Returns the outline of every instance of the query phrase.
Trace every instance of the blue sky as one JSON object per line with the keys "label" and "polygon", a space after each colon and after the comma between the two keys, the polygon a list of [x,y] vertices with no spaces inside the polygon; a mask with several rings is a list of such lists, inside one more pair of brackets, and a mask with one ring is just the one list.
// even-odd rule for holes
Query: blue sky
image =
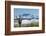
{"label": "blue sky", "polygon": [[[37,16],[39,16],[39,9],[32,9],[20,8],[14,8],[14,16],[22,15],[27,14],[31,14]],[[32,15],[27,16],[30,17]]]}

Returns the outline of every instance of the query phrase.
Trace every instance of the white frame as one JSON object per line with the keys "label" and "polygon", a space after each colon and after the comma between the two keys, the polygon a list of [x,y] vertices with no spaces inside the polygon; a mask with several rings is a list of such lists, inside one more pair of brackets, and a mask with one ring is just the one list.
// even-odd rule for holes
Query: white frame
{"label": "white frame", "polygon": [[[10,29],[11,27],[11,32],[16,31],[24,31],[35,30],[42,30],[42,7],[40,6],[28,6],[16,5],[11,5],[11,25]],[[15,28],[14,25],[14,19],[13,21],[14,17],[14,8],[25,8],[32,9],[30,8],[35,9],[39,9],[39,27],[27,27]]]}

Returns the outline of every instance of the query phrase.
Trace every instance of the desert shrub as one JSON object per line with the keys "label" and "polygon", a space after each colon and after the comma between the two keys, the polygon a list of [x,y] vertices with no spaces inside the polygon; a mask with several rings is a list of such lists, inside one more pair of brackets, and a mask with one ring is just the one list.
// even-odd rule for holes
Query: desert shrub
{"label": "desert shrub", "polygon": [[39,26],[39,22],[32,22],[31,25],[31,27],[38,27]]}

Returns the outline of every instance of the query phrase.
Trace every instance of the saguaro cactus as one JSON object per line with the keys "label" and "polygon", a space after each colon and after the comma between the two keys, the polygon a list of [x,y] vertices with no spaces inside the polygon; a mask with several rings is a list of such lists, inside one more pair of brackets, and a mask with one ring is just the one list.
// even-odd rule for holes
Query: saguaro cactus
{"label": "saguaro cactus", "polygon": [[19,20],[18,18],[19,26],[20,28],[21,26],[22,19],[20,14],[19,16]]}

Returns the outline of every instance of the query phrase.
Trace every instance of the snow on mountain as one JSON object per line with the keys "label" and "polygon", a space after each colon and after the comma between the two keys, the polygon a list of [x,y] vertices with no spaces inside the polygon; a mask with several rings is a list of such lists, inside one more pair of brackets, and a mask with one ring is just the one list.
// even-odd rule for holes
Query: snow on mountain
{"label": "snow on mountain", "polygon": [[22,24],[31,24],[33,22],[38,22],[38,20],[34,19],[30,20],[22,20]]}
{"label": "snow on mountain", "polygon": [[22,24],[30,24],[31,22],[31,20],[22,20]]}

